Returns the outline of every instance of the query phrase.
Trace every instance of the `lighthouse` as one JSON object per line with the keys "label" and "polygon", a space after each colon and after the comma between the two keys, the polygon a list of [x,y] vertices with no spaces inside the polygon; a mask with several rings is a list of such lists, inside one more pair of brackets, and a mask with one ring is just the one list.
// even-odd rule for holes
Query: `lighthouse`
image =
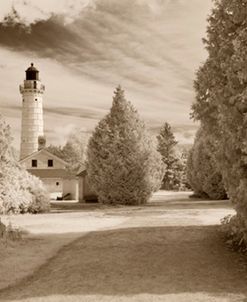
{"label": "lighthouse", "polygon": [[45,90],[45,86],[41,82],[39,78],[39,71],[35,68],[32,62],[31,65],[26,71],[26,76],[24,82],[20,87],[20,92],[22,96],[22,116],[21,133],[21,137],[20,160],[39,150],[39,143],[44,145],[44,132],[43,109],[43,94]]}

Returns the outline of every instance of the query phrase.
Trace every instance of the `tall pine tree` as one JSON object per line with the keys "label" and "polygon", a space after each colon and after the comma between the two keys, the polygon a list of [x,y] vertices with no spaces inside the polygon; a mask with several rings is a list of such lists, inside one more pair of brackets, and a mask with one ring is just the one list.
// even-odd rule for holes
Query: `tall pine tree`
{"label": "tall pine tree", "polygon": [[87,153],[88,162],[87,167],[89,182],[95,192],[98,196],[100,202],[112,204],[129,204],[129,205],[146,203],[152,193],[160,187],[164,169],[160,154],[156,151],[156,147],[134,107],[125,99],[124,92],[119,86],[114,93],[113,101],[110,113],[105,116],[99,123],[94,131],[89,143]]}
{"label": "tall pine tree", "polygon": [[157,136],[158,144],[158,150],[162,156],[162,160],[166,167],[165,174],[163,180],[162,189],[169,190],[179,190],[182,185],[183,171],[184,167],[181,161],[175,148],[178,142],[176,141],[170,125],[166,122],[161,128],[159,135]]}

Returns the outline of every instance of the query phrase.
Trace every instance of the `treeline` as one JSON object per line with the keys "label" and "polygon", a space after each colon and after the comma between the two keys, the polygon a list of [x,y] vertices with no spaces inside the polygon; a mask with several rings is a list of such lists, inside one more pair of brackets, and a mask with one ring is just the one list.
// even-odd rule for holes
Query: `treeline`
{"label": "treeline", "polygon": [[[208,160],[214,170],[208,171],[207,176],[212,177],[214,184],[218,183],[221,190],[217,193],[223,192],[222,187],[223,186],[234,205],[237,213],[234,217],[225,221],[233,243],[239,247],[247,245],[247,123],[247,23],[247,0],[218,0],[215,4],[211,14],[208,19],[207,36],[203,41],[208,52],[208,57],[206,61],[198,70],[195,83],[196,101],[193,105],[193,118],[200,121],[201,127],[198,133],[189,162],[191,166],[203,166],[203,171],[207,170],[206,164],[198,163],[198,158],[202,161]],[[203,186],[195,180],[195,175],[191,174],[191,179],[195,188],[200,192]],[[210,186],[209,191],[214,194],[214,188]]]}
{"label": "treeline", "polygon": [[[114,93],[113,103],[109,113],[101,120],[89,138],[87,132],[76,129],[71,134],[63,147],[50,145],[47,150],[58,156],[68,162],[71,172],[76,174],[86,166],[90,181],[90,184],[98,196],[100,201],[107,203],[138,204],[146,202],[153,192],[160,188],[166,190],[186,190],[190,187],[187,180],[186,165],[188,152],[179,150],[170,125],[166,122],[161,128],[157,137],[153,137],[147,130],[144,123],[140,118],[135,108],[125,99],[124,92],[119,86]],[[124,190],[124,194],[119,193]],[[142,198],[142,193],[146,196]],[[163,174],[158,177],[155,176]]]}

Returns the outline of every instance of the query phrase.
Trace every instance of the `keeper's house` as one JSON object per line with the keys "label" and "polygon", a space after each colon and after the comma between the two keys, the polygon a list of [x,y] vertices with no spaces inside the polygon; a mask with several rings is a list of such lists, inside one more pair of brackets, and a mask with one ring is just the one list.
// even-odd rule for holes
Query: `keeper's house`
{"label": "keeper's house", "polygon": [[65,161],[51,153],[45,149],[41,149],[38,151],[34,152],[28,156],[19,161],[25,167],[27,171],[41,179],[50,194],[51,199],[63,199],[78,200],[78,178],[70,174],[66,168],[68,164]]}

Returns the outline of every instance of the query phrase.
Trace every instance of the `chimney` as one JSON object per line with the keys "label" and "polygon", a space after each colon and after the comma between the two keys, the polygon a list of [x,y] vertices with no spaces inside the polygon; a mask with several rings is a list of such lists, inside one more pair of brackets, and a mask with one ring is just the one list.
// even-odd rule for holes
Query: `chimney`
{"label": "chimney", "polygon": [[46,140],[45,136],[39,136],[38,139],[38,150],[41,150],[45,148],[46,146]]}

